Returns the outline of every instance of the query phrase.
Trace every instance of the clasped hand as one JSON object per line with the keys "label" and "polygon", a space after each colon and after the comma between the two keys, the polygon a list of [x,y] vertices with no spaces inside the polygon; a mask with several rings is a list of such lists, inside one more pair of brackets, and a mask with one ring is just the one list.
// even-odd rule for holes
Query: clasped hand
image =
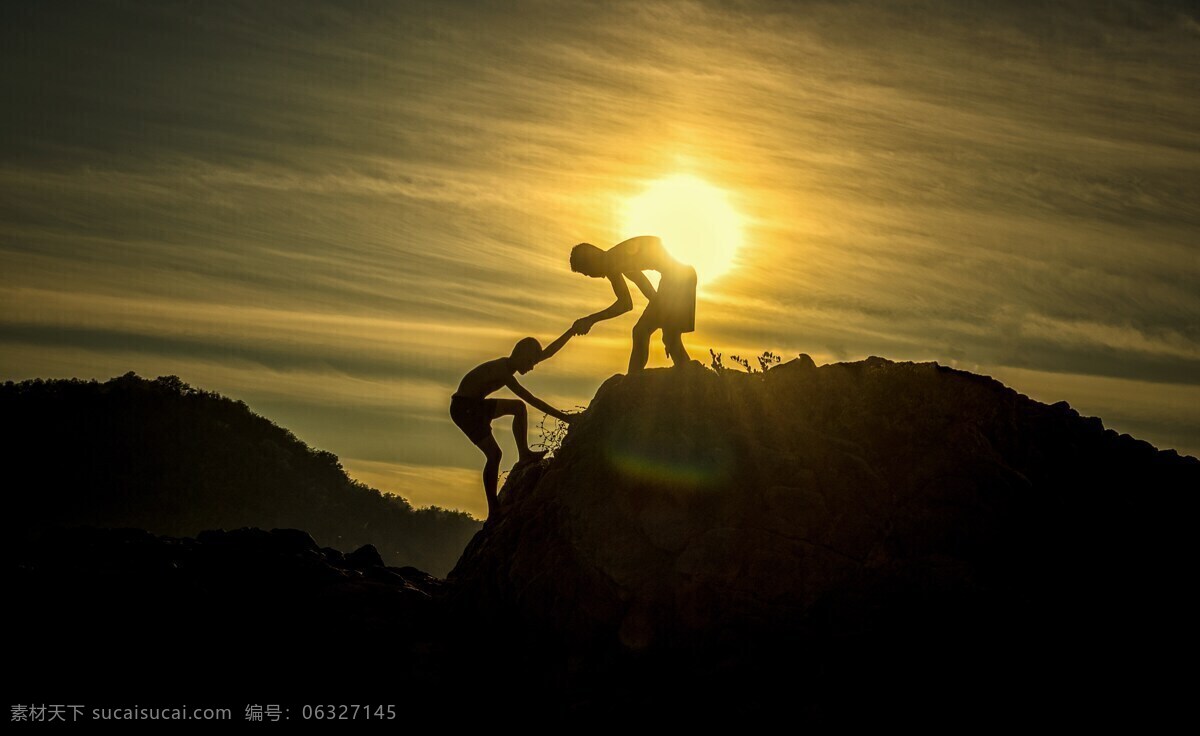
{"label": "clasped hand", "polygon": [[587,335],[594,323],[589,317],[584,317],[577,320],[573,323],[572,332],[576,335]]}

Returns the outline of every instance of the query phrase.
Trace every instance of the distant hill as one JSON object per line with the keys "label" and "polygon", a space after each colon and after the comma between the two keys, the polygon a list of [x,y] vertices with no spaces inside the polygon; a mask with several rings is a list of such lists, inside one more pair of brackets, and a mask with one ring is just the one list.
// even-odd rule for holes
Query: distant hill
{"label": "distant hill", "polygon": [[348,477],[334,454],[311,448],[287,430],[250,411],[244,403],[192,387],[173,375],[149,380],[130,373],[103,383],[78,380],[34,380],[0,385],[0,460],[4,468],[7,540],[15,543],[51,526],[135,527],[172,536],[194,535],[202,530],[251,526],[297,528],[307,531],[321,544],[345,551],[373,543],[388,564],[413,566],[441,575],[450,569],[480,524],[464,513],[435,508],[415,509],[403,498],[378,491]]}

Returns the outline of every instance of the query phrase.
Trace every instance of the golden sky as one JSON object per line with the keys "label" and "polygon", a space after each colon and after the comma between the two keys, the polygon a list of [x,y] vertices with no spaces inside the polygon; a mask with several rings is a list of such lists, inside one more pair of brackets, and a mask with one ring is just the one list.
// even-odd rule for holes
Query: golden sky
{"label": "golden sky", "polygon": [[[529,334],[547,341],[612,300],[605,283],[569,272],[567,252],[579,240],[607,246],[628,236],[630,202],[663,179],[686,177],[716,187],[736,213],[742,242],[729,272],[703,283],[690,352],[811,354],[819,363],[878,355],[896,360],[931,360],[990,375],[1041,401],[1062,401],[1157,445],[1200,455],[1200,22],[1191,3],[896,3],[640,2],[375,3],[4,3],[0,9],[4,90],[0,127],[0,379],[177,375],[191,384],[238,398],[314,446],[337,453],[354,476],[414,501],[483,512],[479,454],[448,420],[447,401],[463,372]],[[535,393],[566,408],[586,403],[605,377],[624,370],[635,313],[597,326],[522,380]],[[650,365],[666,364],[655,342]]]}

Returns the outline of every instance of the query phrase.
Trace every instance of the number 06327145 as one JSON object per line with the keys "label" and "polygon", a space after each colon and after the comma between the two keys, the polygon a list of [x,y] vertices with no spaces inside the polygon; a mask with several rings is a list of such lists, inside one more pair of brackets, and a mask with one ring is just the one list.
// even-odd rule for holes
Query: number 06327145
{"label": "number 06327145", "polygon": [[395,705],[326,705],[306,705],[301,708],[301,715],[304,720],[392,720],[396,718]]}

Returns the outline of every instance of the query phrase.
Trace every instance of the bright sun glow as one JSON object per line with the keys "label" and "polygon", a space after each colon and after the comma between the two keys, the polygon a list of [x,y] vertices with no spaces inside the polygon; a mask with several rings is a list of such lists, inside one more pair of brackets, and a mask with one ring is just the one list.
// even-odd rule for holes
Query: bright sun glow
{"label": "bright sun glow", "polygon": [[731,206],[724,191],[692,175],[676,175],[653,182],[644,192],[627,202],[624,220],[624,236],[655,235],[661,238],[664,246],[677,260],[695,267],[700,281],[710,281],[730,270],[741,241],[741,225],[739,216]]}

